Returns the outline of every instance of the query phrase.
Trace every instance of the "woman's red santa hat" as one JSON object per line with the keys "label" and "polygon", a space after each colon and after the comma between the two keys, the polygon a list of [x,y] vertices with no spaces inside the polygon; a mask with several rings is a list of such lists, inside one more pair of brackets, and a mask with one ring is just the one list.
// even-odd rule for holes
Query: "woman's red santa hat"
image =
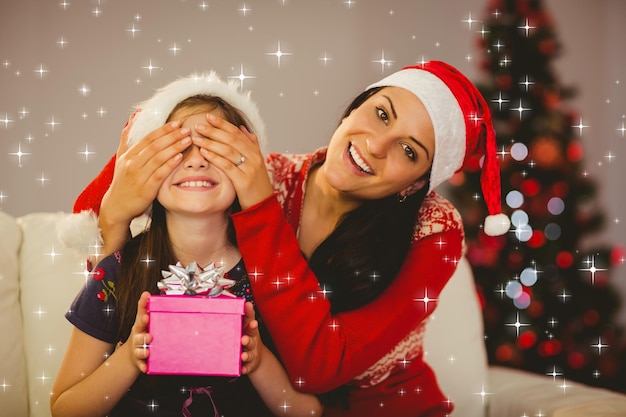
{"label": "woman's red santa hat", "polygon": [[478,90],[463,74],[453,67],[441,61],[430,61],[419,65],[407,67],[369,86],[368,88],[390,86],[405,88],[417,96],[427,109],[433,125],[435,136],[435,150],[430,179],[429,192],[441,183],[451,178],[453,174],[465,168],[470,160],[478,155],[483,157],[481,172],[481,188],[490,215],[485,219],[484,232],[492,236],[505,234],[510,229],[510,220],[501,210],[501,195],[500,172],[497,160],[495,133],[487,104]]}
{"label": "woman's red santa hat", "polygon": [[[238,80],[222,81],[216,73],[212,71],[208,73],[180,78],[161,88],[149,99],[137,105],[136,108],[141,110],[134,116],[128,136],[128,145],[132,146],[155,129],[164,125],[171,112],[177,104],[186,98],[201,94],[219,97],[239,110],[253,133],[256,135],[263,151],[265,144],[265,127],[256,104],[250,99],[250,92],[241,91]],[[98,216],[101,202],[112,181],[115,163],[114,155],[94,180],[84,189],[75,202],[72,215],[66,216],[57,226],[57,234],[66,247],[72,248],[87,256],[94,255],[102,241],[98,224]],[[150,217],[143,216],[130,224],[133,235],[145,228]]]}

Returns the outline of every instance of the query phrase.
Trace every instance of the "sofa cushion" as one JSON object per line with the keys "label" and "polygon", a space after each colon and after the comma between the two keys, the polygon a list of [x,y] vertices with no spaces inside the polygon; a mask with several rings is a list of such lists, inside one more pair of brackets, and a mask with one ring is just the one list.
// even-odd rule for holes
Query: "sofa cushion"
{"label": "sofa cushion", "polygon": [[19,287],[18,264],[18,254],[21,241],[21,232],[14,218],[0,210],[0,351],[0,409],[5,416],[26,416],[28,412],[26,371],[23,340],[22,319],[19,301],[20,294]]}
{"label": "sofa cushion", "polygon": [[21,227],[23,237],[20,258],[21,297],[29,395],[30,417],[50,417],[49,404],[52,387],[65,352],[71,331],[71,324],[65,319],[64,315],[78,291],[84,284],[86,277],[84,258],[73,251],[63,247],[57,238],[56,225],[63,215],[54,213],[34,213],[18,218],[18,223]]}
{"label": "sofa cushion", "polygon": [[481,392],[488,392],[488,366],[483,334],[483,321],[472,272],[468,260],[462,258],[454,274],[439,296],[437,306],[426,328],[424,343],[425,347],[425,360],[434,370],[442,390],[455,405],[453,416],[470,417],[484,417],[487,399]]}
{"label": "sofa cushion", "polygon": [[626,415],[626,396],[609,390],[589,386],[569,380],[543,375],[493,365],[489,370],[489,376],[492,384],[489,403],[490,411],[489,415],[494,417],[507,416],[524,416],[569,417],[617,417]]}

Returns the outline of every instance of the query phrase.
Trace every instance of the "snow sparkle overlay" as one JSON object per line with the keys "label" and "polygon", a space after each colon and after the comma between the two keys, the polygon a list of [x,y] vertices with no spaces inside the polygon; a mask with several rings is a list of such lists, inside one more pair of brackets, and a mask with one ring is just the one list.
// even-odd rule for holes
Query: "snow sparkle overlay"
{"label": "snow sparkle overlay", "polygon": [[[472,58],[477,54],[472,38],[480,35],[484,1],[447,6],[436,19],[425,8],[427,1],[380,3],[336,0],[312,9],[296,1],[241,2],[178,0],[160,10],[147,0],[127,4],[95,0],[84,2],[62,0],[33,4],[4,5],[1,20],[4,27],[0,50],[0,87],[4,92],[0,101],[0,210],[17,217],[35,211],[69,211],[76,195],[116,151],[120,131],[132,106],[175,77],[213,67],[224,77],[238,79],[244,89],[251,89],[270,130],[270,150],[281,152],[307,152],[327,143],[329,129],[335,126],[342,105],[365,85],[406,65],[433,59],[447,60],[469,74],[474,73]],[[583,140],[608,132],[606,142],[593,144],[597,151],[587,163],[591,176],[613,176],[623,156],[625,143],[626,95],[619,79],[612,79],[603,102],[589,105],[601,107],[608,115],[601,119],[583,113],[577,125]],[[51,242],[33,262],[54,267],[71,262],[77,275],[67,279],[84,281],[87,275],[80,260],[70,259],[60,247]],[[43,296],[29,308],[30,317],[24,319],[37,329],[63,323],[62,312],[52,312]],[[35,369],[36,385],[43,389],[31,399],[33,407],[46,407],[56,369]],[[28,33],[8,21],[28,19],[32,12],[48,16],[40,34]],[[64,348],[42,340],[40,346],[29,346],[61,361]],[[524,102],[511,103],[502,95],[496,102],[525,118]],[[0,373],[0,395],[11,395],[16,385]],[[595,281],[595,272],[604,269],[591,259],[579,269],[589,272],[589,282]],[[623,205],[610,214],[616,227],[622,227]],[[183,14],[186,24],[172,28],[168,15]],[[489,387],[479,386],[469,390],[484,402]],[[607,341],[597,339],[591,343],[600,356]],[[526,225],[520,222],[513,233],[523,241]],[[361,28],[378,28],[372,37],[364,40]],[[533,34],[532,22],[524,22],[518,30]],[[62,292],[64,284],[57,282],[47,295]],[[523,316],[510,321],[516,331],[523,325]],[[432,300],[424,293],[416,298],[425,306]],[[251,279],[263,279],[262,271],[250,271]],[[64,294],[68,306],[74,294]],[[563,290],[563,303],[572,297]],[[289,284],[286,276],[277,285]],[[572,45],[565,54],[575,53]],[[527,89],[534,80],[525,80]],[[285,118],[294,118],[288,127]],[[310,126],[311,113],[316,126]],[[153,262],[146,257],[146,267]]]}

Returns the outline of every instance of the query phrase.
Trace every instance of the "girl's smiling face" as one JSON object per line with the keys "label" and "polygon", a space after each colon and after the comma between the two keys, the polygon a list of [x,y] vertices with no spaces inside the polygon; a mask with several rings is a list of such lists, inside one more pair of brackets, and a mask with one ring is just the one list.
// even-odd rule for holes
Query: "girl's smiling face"
{"label": "girl's smiling face", "polygon": [[335,131],[329,144],[326,161],[322,166],[322,171],[328,184],[333,188],[344,193],[357,200],[376,199],[399,193],[411,193],[428,184],[420,179],[431,169],[435,148],[435,142],[433,125],[425,107],[419,98],[407,90],[397,87],[386,87],[377,92],[349,114]]}
{"label": "girl's smiling face", "polygon": [[[236,192],[232,183],[221,170],[209,163],[200,152],[197,146],[191,145],[183,153],[183,159],[181,163],[164,181],[157,195],[158,201],[170,212],[192,214],[225,213],[231,206],[236,196]],[[193,128],[196,124],[204,123],[208,108],[200,106],[193,108],[184,108],[177,111],[172,115],[171,120],[181,120],[181,125],[191,129],[191,136],[200,135]],[[222,113],[214,110],[208,112],[223,117]]]}

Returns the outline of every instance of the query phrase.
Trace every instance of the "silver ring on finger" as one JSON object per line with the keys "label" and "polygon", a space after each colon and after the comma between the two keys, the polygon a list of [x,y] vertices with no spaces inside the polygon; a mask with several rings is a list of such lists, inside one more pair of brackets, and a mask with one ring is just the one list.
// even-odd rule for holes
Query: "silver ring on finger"
{"label": "silver ring on finger", "polygon": [[239,159],[236,163],[233,164],[237,167],[244,163],[246,159],[245,156],[241,155]]}

